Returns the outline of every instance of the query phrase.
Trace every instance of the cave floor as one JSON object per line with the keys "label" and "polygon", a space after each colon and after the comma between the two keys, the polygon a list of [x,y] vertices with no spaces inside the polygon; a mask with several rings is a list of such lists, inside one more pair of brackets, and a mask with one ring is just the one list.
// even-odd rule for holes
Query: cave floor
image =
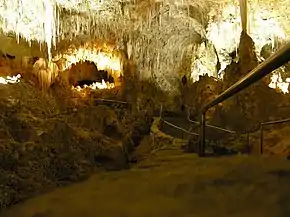
{"label": "cave floor", "polygon": [[11,208],[0,215],[10,217],[63,217],[67,216],[74,217],[89,217],[93,216],[108,217],[177,217],[194,217],[219,217],[223,216],[240,217],[279,217],[290,217],[290,161],[276,157],[233,156],[205,158],[199,158],[192,154],[182,154],[168,150],[159,152],[149,160],[143,162],[126,171],[104,172],[94,175],[87,181],[58,189],[50,193],[38,196]]}

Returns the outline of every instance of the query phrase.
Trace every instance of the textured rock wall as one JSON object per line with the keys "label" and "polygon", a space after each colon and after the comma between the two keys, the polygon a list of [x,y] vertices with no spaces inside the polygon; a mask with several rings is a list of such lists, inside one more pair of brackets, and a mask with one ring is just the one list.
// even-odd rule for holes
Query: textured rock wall
{"label": "textured rock wall", "polygon": [[11,37],[6,36],[4,35],[0,35],[0,50],[5,53],[19,57],[28,56],[47,57],[46,52],[46,46],[44,45],[39,46],[41,45],[39,43],[33,42],[31,43],[31,47],[28,42],[23,39],[20,39],[19,43],[17,43],[16,38],[11,36]]}

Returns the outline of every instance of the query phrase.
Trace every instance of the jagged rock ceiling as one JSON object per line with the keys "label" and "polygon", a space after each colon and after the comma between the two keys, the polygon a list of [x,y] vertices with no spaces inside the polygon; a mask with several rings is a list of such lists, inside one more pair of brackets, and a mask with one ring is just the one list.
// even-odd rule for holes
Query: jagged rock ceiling
{"label": "jagged rock ceiling", "polygon": [[[129,48],[130,54],[138,67],[141,77],[146,78],[154,77],[157,83],[161,85],[163,89],[172,89],[172,84],[176,81],[177,73],[181,70],[184,59],[189,58],[187,65],[191,63],[204,38],[209,38],[222,54],[224,48],[227,52],[234,48],[239,39],[240,27],[238,0],[142,0],[42,0],[1,0],[0,5],[0,27],[5,34],[12,32],[16,33],[16,38],[22,37],[29,41],[36,41],[47,45],[48,53],[53,56],[66,50],[73,45],[77,46],[89,41],[114,44],[115,49],[122,49],[126,43]],[[264,40],[261,44],[268,42],[265,38],[277,36],[282,37],[289,35],[290,0],[249,0],[249,21],[250,25],[249,32],[253,34],[254,40]],[[257,26],[261,19],[280,27],[280,33],[276,29],[269,32],[264,37],[260,37],[262,33],[256,29],[265,29],[263,25]],[[213,70],[211,66],[197,73],[209,72]],[[213,61],[214,57],[207,55],[207,59]],[[216,33],[223,28],[223,34]],[[218,24],[224,22],[223,26]]]}

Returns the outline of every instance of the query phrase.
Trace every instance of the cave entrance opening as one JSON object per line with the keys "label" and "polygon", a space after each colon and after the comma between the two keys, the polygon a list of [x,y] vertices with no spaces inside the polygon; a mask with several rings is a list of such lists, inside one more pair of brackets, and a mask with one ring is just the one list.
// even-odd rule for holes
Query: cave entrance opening
{"label": "cave entrance opening", "polygon": [[71,66],[70,70],[69,71],[69,83],[74,87],[78,87],[82,88],[86,87],[90,87],[93,89],[109,89],[115,86],[115,81],[109,70],[99,70],[95,63],[90,61],[82,61],[84,62],[79,62]]}

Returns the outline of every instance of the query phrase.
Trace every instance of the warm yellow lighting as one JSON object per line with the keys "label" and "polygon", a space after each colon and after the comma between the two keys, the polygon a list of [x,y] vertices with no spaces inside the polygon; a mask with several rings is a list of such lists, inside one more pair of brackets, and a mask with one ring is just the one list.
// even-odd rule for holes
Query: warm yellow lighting
{"label": "warm yellow lighting", "polygon": [[11,76],[13,77],[9,76],[5,77],[0,77],[0,84],[6,84],[19,83],[20,81],[21,75],[19,74],[16,76]]}
{"label": "warm yellow lighting", "polygon": [[[221,64],[221,70],[225,69],[227,65],[229,65],[232,60],[228,54],[236,50],[239,44],[241,32],[242,31],[240,14],[238,5],[232,3],[224,6],[219,19],[210,23],[208,29],[207,37],[214,45],[217,50]],[[280,39],[285,40],[286,38],[285,30],[281,26],[276,19],[276,17],[280,17],[272,11],[268,11],[263,8],[252,8],[255,6],[249,8],[249,15],[248,20],[249,22],[248,33],[254,41],[257,55],[259,56],[262,48],[265,44],[273,44],[274,47],[275,40]],[[216,12],[212,11],[212,16],[216,16]],[[214,8],[211,10],[215,10]]]}
{"label": "warm yellow lighting", "polygon": [[62,59],[65,60],[60,67],[62,71],[66,70],[74,64],[81,62],[87,61],[94,62],[99,70],[108,70],[113,71],[113,75],[116,71],[120,76],[121,70],[121,62],[120,57],[116,56],[109,52],[100,52],[100,50],[96,48],[90,48],[86,46],[76,49],[70,49],[62,54],[58,55],[52,59],[55,61]]}
{"label": "warm yellow lighting", "polygon": [[111,89],[115,87],[115,84],[113,83],[105,82],[103,78],[102,81],[103,82],[95,82],[92,84],[88,86],[89,85],[84,85],[84,88],[82,88],[79,86],[76,87],[72,87],[72,90],[81,91],[84,89],[88,88],[93,90],[100,89]]}
{"label": "warm yellow lighting", "polygon": [[49,57],[51,57],[51,47],[56,44],[56,33],[57,23],[58,19],[56,15],[56,10],[57,6],[54,0],[28,0],[11,0],[7,1],[0,1],[0,9],[1,23],[0,27],[3,32],[8,34],[8,33],[12,32],[16,34],[17,39],[18,43],[20,36],[30,42],[33,41],[37,41],[41,43],[45,42],[47,44],[48,52]]}
{"label": "warm yellow lighting", "polygon": [[43,58],[40,58],[34,63],[32,73],[37,77],[39,84],[42,89],[46,89],[50,87],[51,84],[54,80],[58,74],[58,69],[55,63]]}
{"label": "warm yellow lighting", "polygon": [[270,85],[269,83],[269,87],[273,89],[277,89],[281,91],[281,92],[285,94],[290,92],[289,91],[288,88],[289,88],[290,78],[287,78],[285,82],[283,82],[282,78],[280,73],[276,73],[272,75]]}
{"label": "warm yellow lighting", "polygon": [[[15,33],[18,41],[20,36],[25,38],[28,42],[35,41],[47,44],[49,60],[51,57],[51,48],[56,45],[57,39],[63,32],[63,24],[60,20],[61,9],[64,8],[70,11],[74,10],[88,15],[92,17],[99,12],[103,13],[99,16],[109,17],[116,14],[116,10],[110,10],[113,5],[115,9],[119,7],[119,1],[106,1],[84,0],[0,0],[0,19],[1,17],[0,29],[7,34],[11,32]],[[76,33],[73,36],[81,34],[81,28],[78,28]],[[74,26],[68,26],[71,32],[75,29]],[[89,26],[91,20],[87,20],[85,25]],[[79,22],[77,26],[81,26]]]}
{"label": "warm yellow lighting", "polygon": [[[122,75],[121,64],[121,60],[120,56],[115,54],[114,48],[109,46],[105,44],[101,45],[96,45],[86,44],[81,47],[77,48],[71,48],[66,51],[61,53],[62,54],[57,55],[53,58],[53,62],[57,63],[60,71],[64,71],[69,69],[75,64],[82,62],[88,61],[93,62],[97,66],[98,70],[104,70],[108,71],[111,76],[113,77],[115,81]],[[95,82],[90,85],[84,85],[84,89],[79,86],[71,88],[74,90],[79,91],[85,92],[83,91],[89,89],[93,90],[100,89],[109,89],[114,88],[116,84],[114,83],[105,82],[103,79],[101,82]]]}
{"label": "warm yellow lighting", "polygon": [[[222,11],[219,16],[218,21],[211,22],[208,28],[207,38],[213,43],[218,53],[219,59],[221,63],[221,73],[234,59],[228,55],[232,52],[236,50],[236,52],[240,41],[240,37],[242,29],[239,6],[237,4],[229,3],[223,7]],[[252,1],[250,4],[248,21],[249,21],[247,30],[255,44],[256,53],[259,59],[263,59],[260,55],[263,46],[267,44],[272,44],[272,47],[277,46],[277,42],[280,41],[286,40],[287,37],[281,23],[278,22],[279,14],[275,14],[275,11],[266,9],[262,7],[258,7]],[[277,90],[285,94],[289,92],[288,90],[290,82],[290,78],[283,81],[280,73],[278,71],[272,75],[269,87]],[[200,72],[199,74],[207,74],[212,75],[205,69],[209,68],[209,63],[205,64],[199,64],[202,62],[198,59],[195,64],[197,66],[193,73]],[[212,11],[212,16],[216,16],[216,12]],[[222,78],[224,74],[219,74],[220,78]]]}
{"label": "warm yellow lighting", "polygon": [[216,65],[217,61],[216,54],[212,50],[209,44],[208,43],[207,48],[205,44],[206,43],[202,43],[200,47],[196,50],[195,56],[197,57],[193,62],[191,67],[192,69],[191,78],[194,82],[199,80],[199,76],[206,75],[206,74],[211,77],[217,77],[216,73]]}

